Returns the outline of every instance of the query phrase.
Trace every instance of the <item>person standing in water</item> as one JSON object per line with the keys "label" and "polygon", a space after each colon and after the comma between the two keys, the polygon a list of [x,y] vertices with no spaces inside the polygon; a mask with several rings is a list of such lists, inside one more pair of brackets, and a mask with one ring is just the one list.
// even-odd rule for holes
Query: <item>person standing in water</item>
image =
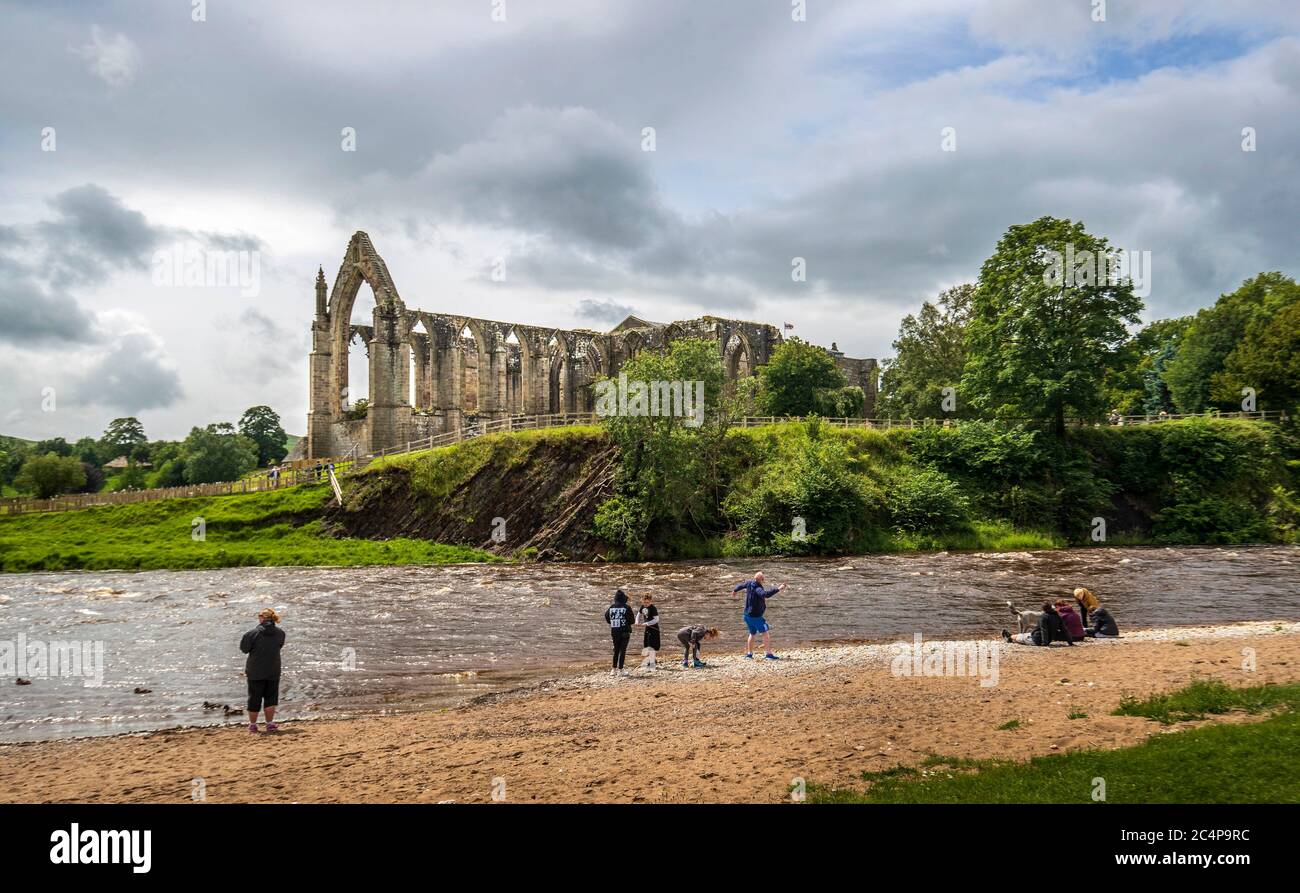
{"label": "person standing in water", "polygon": [[744,620],[748,631],[746,659],[752,659],[755,639],[758,635],[762,635],[766,660],[780,660],[772,653],[770,643],[770,628],[764,616],[766,608],[766,600],[785,589],[785,583],[771,589],[764,589],[764,574],[760,571],[755,574],[753,579],[739,584],[733,590],[733,594],[745,590]]}
{"label": "person standing in water", "polygon": [[613,642],[613,660],[611,675],[616,675],[624,671],[624,662],[634,620],[634,613],[629,605],[626,593],[620,588],[615,594],[613,603],[605,610],[604,618],[609,626]]}
{"label": "person standing in water", "polygon": [[278,700],[281,666],[280,652],[286,641],[286,634],[276,625],[281,618],[274,609],[266,608],[258,613],[258,626],[244,634],[240,643],[240,651],[248,655],[245,672],[247,678],[248,696],[249,732],[258,732],[258,715],[264,708],[266,717],[266,732],[275,732],[278,728],[274,721]]}

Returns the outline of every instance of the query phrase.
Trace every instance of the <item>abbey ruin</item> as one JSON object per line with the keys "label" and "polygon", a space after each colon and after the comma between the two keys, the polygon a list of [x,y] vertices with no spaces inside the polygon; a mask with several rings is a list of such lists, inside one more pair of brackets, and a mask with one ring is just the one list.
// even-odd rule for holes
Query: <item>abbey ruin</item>
{"label": "abbey ruin", "polygon": [[[712,317],[662,324],[630,317],[608,332],[561,329],[407,308],[367,233],[358,231],[351,239],[331,291],[322,270],[318,272],[309,371],[310,402],[305,453],[308,458],[345,455],[355,447],[370,453],[465,426],[477,419],[593,411],[593,383],[603,376],[616,376],[624,363],[645,348],[661,348],[678,337],[701,337],[717,342],[728,381],[748,376],[767,361],[783,337],[773,325]],[[876,396],[877,364],[874,359],[855,359],[830,351],[849,382],[865,391],[864,417],[871,414]],[[368,407],[349,404],[349,347],[358,338],[366,347],[369,371]],[[363,282],[373,291],[375,306],[370,326],[352,323],[353,306]]]}

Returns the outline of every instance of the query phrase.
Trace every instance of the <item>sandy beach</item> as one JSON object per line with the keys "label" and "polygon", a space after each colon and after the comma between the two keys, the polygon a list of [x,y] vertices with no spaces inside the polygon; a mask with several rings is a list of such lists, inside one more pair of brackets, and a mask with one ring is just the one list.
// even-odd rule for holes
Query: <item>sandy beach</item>
{"label": "sandy beach", "polygon": [[[7,802],[191,802],[196,779],[202,779],[207,802],[489,802],[495,790],[507,802],[774,802],[786,799],[792,779],[851,787],[860,772],[919,763],[930,755],[1015,759],[1085,748],[1134,745],[1166,729],[1152,720],[1108,715],[1124,696],[1170,691],[1197,679],[1218,679],[1238,687],[1300,680],[1300,623],[1280,621],[1135,632],[1120,640],[1046,649],[997,645],[998,684],[984,687],[977,676],[902,676],[891,673],[891,645],[854,645],[787,651],[782,662],[746,661],[738,654],[706,649],[707,669],[685,670],[665,650],[659,670],[616,679],[596,670],[436,712],[293,723],[292,705],[285,705],[280,733],[252,735],[243,725],[0,746],[0,800]],[[1255,671],[1243,669],[1243,649],[1254,649]],[[997,729],[1012,718],[1021,722],[1013,731]],[[1208,721],[1249,721],[1250,717],[1230,716]]]}

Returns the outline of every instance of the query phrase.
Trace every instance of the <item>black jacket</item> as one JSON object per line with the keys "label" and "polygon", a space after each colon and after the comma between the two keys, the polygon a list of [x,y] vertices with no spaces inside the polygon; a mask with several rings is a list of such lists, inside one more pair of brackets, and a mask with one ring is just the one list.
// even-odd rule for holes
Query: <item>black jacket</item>
{"label": "black jacket", "polygon": [[1060,615],[1054,611],[1047,611],[1042,614],[1036,632],[1035,639],[1039,645],[1047,646],[1056,641],[1063,641],[1070,645],[1074,644],[1070,639],[1068,632]]}
{"label": "black jacket", "polygon": [[629,605],[626,596],[620,592],[615,598],[614,603],[607,608],[604,614],[605,621],[609,624],[612,633],[619,635],[630,635],[635,618],[635,613]]}
{"label": "black jacket", "polygon": [[280,651],[286,640],[286,634],[273,622],[268,620],[243,635],[240,644],[241,652],[248,654],[246,665],[246,675],[249,680],[279,679],[281,672]]}
{"label": "black jacket", "polygon": [[1116,637],[1119,635],[1117,624],[1112,615],[1103,607],[1099,607],[1092,615],[1093,624],[1091,631],[1094,636],[1097,635]]}

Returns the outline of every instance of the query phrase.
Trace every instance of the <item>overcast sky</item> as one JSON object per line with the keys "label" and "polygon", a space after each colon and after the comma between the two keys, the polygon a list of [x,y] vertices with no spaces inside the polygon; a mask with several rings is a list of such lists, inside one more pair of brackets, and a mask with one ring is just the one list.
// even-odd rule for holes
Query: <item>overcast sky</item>
{"label": "overcast sky", "polygon": [[[308,336],[318,264],[332,281],[351,233],[369,231],[408,307],[547,325],[606,329],[629,312],[660,321],[712,314],[795,325],[795,334],[858,356],[887,357],[901,317],[945,287],[972,279],[1006,227],[1048,214],[1077,219],[1127,250],[1152,252],[1147,319],[1189,313],[1263,269],[1300,274],[1300,2],[1109,1],[1099,22],[1093,0],[911,0],[846,3],[808,0],[805,21],[795,21],[790,0],[473,0],[363,3],[209,0],[198,22],[192,0],[0,3],[0,433],[29,437],[98,435],[114,416],[138,415],[151,438],[181,437],[194,425],[233,420],[254,403],[274,406],[292,434],[305,430]],[[247,251],[258,259],[259,289],[157,285],[155,254],[178,245]],[[793,258],[805,258],[807,282],[791,281]],[[1256,151],[1243,151],[1243,128],[1253,128]],[[354,128],[356,151],[344,151],[344,128]]]}

